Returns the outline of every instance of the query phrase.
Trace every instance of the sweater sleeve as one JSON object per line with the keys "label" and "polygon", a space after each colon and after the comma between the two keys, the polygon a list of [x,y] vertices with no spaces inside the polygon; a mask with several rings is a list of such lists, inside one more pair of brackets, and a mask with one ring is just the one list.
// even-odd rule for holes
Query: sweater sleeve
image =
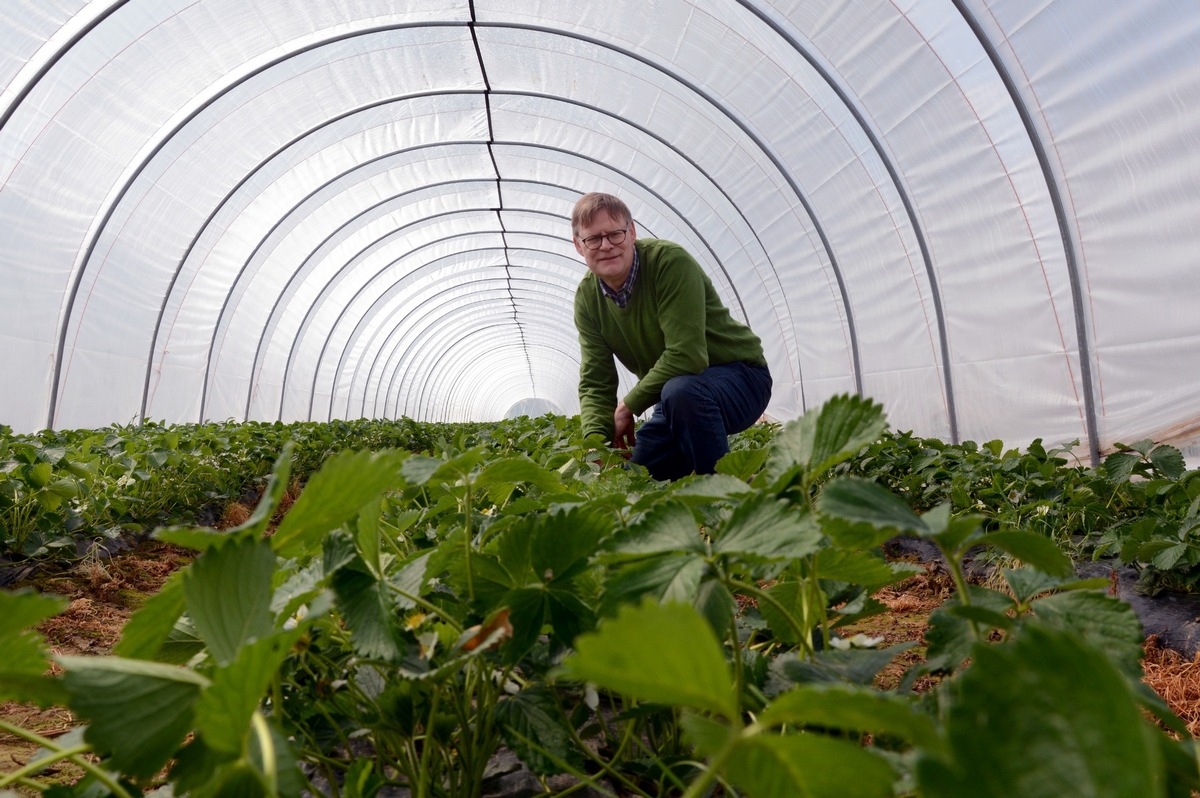
{"label": "sweater sleeve", "polygon": [[653,366],[625,397],[625,403],[637,416],[658,402],[664,385],[670,378],[684,374],[698,374],[709,366],[706,332],[706,307],[704,275],[699,265],[685,249],[673,246],[663,254],[664,259],[658,269],[653,300],[656,319],[663,333],[665,348]]}
{"label": "sweater sleeve", "polygon": [[577,289],[574,306],[575,325],[578,330],[581,354],[579,393],[582,432],[584,436],[598,432],[611,442],[614,434],[614,413],[617,403],[618,375],[613,353],[601,334],[599,322],[592,314],[586,301],[585,291],[593,287],[586,282]]}

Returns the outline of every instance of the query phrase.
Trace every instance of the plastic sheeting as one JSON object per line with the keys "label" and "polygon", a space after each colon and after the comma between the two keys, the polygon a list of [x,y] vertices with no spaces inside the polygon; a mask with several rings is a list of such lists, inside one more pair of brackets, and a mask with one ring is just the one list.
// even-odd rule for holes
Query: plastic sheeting
{"label": "plastic sheeting", "polygon": [[1078,442],[1081,457],[1148,436],[1192,448],[1196,444],[1200,273],[1192,262],[1200,219],[1200,6],[1186,0],[863,0],[588,2],[392,0],[7,0],[0,8],[0,347],[0,421],[19,431],[162,420],[407,417],[440,421],[497,419],[527,407],[577,413],[578,350],[570,299],[584,268],[570,242],[569,209],[583,191],[612,190],[630,203],[641,235],[675,239],[692,250],[730,307],[763,337],[776,385],[769,416],[788,420],[837,393],[857,392],[883,402],[894,428],[952,440]]}

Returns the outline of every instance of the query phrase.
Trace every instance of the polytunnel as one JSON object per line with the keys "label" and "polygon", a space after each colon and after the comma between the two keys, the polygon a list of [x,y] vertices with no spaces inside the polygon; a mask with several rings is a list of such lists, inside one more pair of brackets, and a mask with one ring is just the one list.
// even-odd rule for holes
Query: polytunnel
{"label": "polytunnel", "polygon": [[576,414],[579,352],[570,305],[585,268],[572,245],[569,218],[574,199],[592,189],[616,193],[630,205],[640,234],[681,242],[706,270],[729,309],[762,337],[776,386],[767,415],[787,421],[839,393],[862,394],[883,403],[893,428],[951,440],[1071,443],[1093,460],[1114,443],[1152,437],[1196,454],[1200,272],[1193,263],[1200,215],[1200,5],[1181,0],[666,0],[602,3],[522,0],[6,0],[0,8],[0,343],[4,375],[0,421],[19,431],[126,423],[405,417],[429,421],[493,420],[529,409]]}

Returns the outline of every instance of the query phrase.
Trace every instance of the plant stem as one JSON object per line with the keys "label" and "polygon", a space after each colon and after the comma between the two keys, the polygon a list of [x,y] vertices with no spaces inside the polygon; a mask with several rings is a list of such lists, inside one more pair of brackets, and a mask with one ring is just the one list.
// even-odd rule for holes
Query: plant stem
{"label": "plant stem", "polygon": [[[963,573],[961,562],[965,552],[964,548],[951,552],[943,552],[943,556],[949,566],[953,580],[955,584],[961,606],[970,606],[970,599],[967,582]],[[984,636],[976,620],[972,619],[968,621],[975,640],[982,640]]]}
{"label": "plant stem", "polygon": [[255,710],[252,715],[251,722],[258,741],[262,760],[262,765],[268,796],[278,795],[278,778],[276,756],[274,743],[269,726],[260,711]]}
{"label": "plant stem", "polygon": [[[578,736],[578,731],[568,722],[563,725],[568,731],[577,749],[582,752],[592,761],[597,764],[603,773],[618,781],[629,790],[645,798],[650,797],[625,776],[597,754]],[[565,769],[569,767],[565,762],[560,762],[544,749],[540,749],[542,753],[554,761],[556,765]],[[620,755],[623,745],[614,754],[614,758]],[[583,774],[579,773],[573,773],[578,777],[582,778]],[[596,789],[600,789],[597,785],[588,784]],[[530,744],[535,742],[525,738]],[[595,714],[600,718],[599,712]]]}
{"label": "plant stem", "polygon": [[717,780],[720,769],[727,759],[731,756],[747,730],[755,727],[748,727],[739,735],[733,738],[723,746],[716,756],[711,759],[698,778],[689,785],[682,798],[699,798],[704,795],[712,783]]}
{"label": "plant stem", "polygon": [[[806,558],[807,572],[806,578],[802,586],[803,590],[802,595],[803,616],[802,621],[806,629],[812,629],[820,626],[823,645],[827,647],[829,643],[828,622],[828,615],[826,609],[826,603],[819,583],[817,558],[815,554]],[[817,622],[809,623],[813,608],[816,608]],[[810,651],[812,650],[812,638],[810,633],[805,637]]]}
{"label": "plant stem", "polygon": [[433,728],[436,723],[437,713],[441,691],[434,689],[432,693],[432,698],[427,722],[425,727],[424,744],[421,754],[418,776],[419,780],[417,785],[416,794],[417,798],[428,798],[430,791],[429,781],[430,775],[429,761],[436,743],[433,737]]}
{"label": "plant stem", "polygon": [[21,780],[42,770],[54,763],[64,759],[71,761],[77,756],[91,751],[90,745],[82,744],[75,747],[55,750],[53,756],[35,759],[24,766],[0,778],[0,788],[14,781]]}
{"label": "plant stem", "polygon": [[742,651],[738,633],[736,617],[730,616],[731,641],[733,652],[735,698],[740,706],[744,689],[744,665]]}
{"label": "plant stem", "polygon": [[788,623],[795,633],[800,644],[808,655],[813,655],[812,644],[808,632],[799,621],[795,619],[791,612],[772,596],[755,585],[734,579],[728,579],[727,586],[732,590],[750,595],[756,599],[771,605]]}
{"label": "plant stem", "polygon": [[444,614],[441,608],[418,595],[408,593],[400,589],[390,582],[387,583],[395,595],[405,598],[428,612],[437,616],[447,625],[459,633],[463,632],[460,624],[448,615]]}
{"label": "plant stem", "polygon": [[475,600],[472,560],[472,525],[471,521],[472,513],[472,498],[471,483],[468,475],[464,480],[466,490],[464,502],[464,519],[465,537],[464,541],[465,563],[469,602],[473,604]]}
{"label": "plant stem", "polygon": [[61,748],[50,739],[0,720],[0,730],[37,745],[53,753],[52,756],[38,759],[11,773],[0,777],[0,788],[17,781],[24,781],[26,777],[42,770],[53,762],[65,760],[81,768],[110,790],[112,794],[118,798],[133,798],[127,790],[104,769],[82,757],[81,754],[92,752],[91,745],[84,744],[71,748]]}

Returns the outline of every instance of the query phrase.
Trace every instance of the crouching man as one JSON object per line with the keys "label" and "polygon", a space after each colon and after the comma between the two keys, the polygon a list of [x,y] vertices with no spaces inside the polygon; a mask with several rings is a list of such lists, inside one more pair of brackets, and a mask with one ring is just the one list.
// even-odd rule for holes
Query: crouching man
{"label": "crouching man", "polygon": [[[665,240],[639,239],[630,211],[623,201],[611,194],[589,193],[578,200],[572,214],[573,243],[589,269],[575,292],[574,317],[580,340],[581,362],[579,390],[583,434],[601,433],[614,447],[632,452],[632,461],[644,465],[655,479],[674,480],[692,473],[713,474],[717,460],[729,451],[728,436],[746,429],[761,417],[770,399],[772,382],[758,335],[732,317],[696,260],[683,247]],[[617,398],[618,374],[614,356],[639,379],[626,396]],[[635,433],[634,418],[652,406],[655,412]]]}

